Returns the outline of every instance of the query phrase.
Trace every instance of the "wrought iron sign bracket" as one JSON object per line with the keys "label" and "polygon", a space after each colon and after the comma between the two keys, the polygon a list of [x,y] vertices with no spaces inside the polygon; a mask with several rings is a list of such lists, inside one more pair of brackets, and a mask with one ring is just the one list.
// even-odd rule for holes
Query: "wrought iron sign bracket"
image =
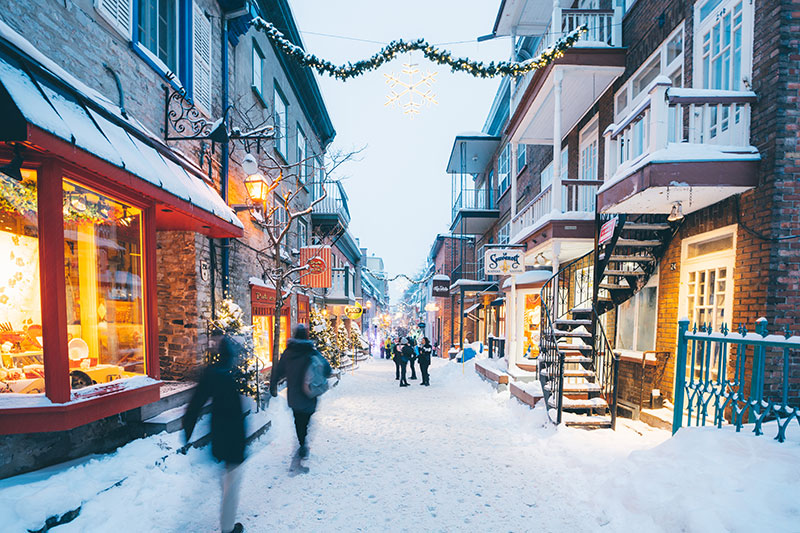
{"label": "wrought iron sign bracket", "polygon": [[231,141],[258,142],[273,139],[275,135],[273,126],[263,126],[243,133],[240,128],[234,127],[228,130],[228,115],[233,106],[228,107],[222,117],[212,122],[206,119],[200,111],[187,96],[185,89],[176,90],[164,85],[165,99],[164,133],[166,141],[205,140],[212,141],[212,154],[214,150],[214,144],[218,143],[223,144]]}

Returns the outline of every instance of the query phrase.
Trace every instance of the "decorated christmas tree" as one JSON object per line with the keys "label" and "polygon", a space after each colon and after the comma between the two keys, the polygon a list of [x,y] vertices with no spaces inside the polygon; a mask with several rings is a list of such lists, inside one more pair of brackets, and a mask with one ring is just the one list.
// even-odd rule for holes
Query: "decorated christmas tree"
{"label": "decorated christmas tree", "polygon": [[350,337],[348,333],[347,329],[343,321],[339,321],[336,338],[336,346],[340,353],[352,353],[352,349],[350,341]]}
{"label": "decorated christmas tree", "polygon": [[[234,380],[240,393],[254,398],[258,397],[260,391],[265,389],[257,383],[259,363],[253,349],[252,326],[245,323],[243,309],[230,299],[224,299],[217,308],[216,315],[211,325],[212,335],[222,334],[231,336],[242,345],[243,349],[241,356],[235,364],[233,370]],[[215,363],[220,355],[211,347],[206,357],[209,364]]]}
{"label": "decorated christmas tree", "polygon": [[349,342],[351,350],[355,352],[359,352],[368,348],[368,344],[364,339],[360,328],[357,323],[353,321],[350,328]]}
{"label": "decorated christmas tree", "polygon": [[340,365],[339,351],[336,347],[336,339],[333,333],[331,325],[327,317],[327,312],[323,309],[319,309],[315,307],[310,310],[310,329],[309,333],[310,337],[315,343],[317,348],[320,352],[329,362],[333,368],[338,368]]}

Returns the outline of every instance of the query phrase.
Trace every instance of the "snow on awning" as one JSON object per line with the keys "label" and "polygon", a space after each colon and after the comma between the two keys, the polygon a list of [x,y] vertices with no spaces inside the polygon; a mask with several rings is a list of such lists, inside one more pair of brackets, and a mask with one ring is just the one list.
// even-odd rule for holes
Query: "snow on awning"
{"label": "snow on awning", "polygon": [[[0,21],[0,90],[0,108],[4,116],[3,141],[29,141],[47,149],[46,140],[55,137],[144,181],[137,192],[153,197],[158,203],[171,207],[164,220],[176,226],[215,236],[239,236],[243,226],[235,213],[202,177],[202,173],[163,143],[139,123],[122,115],[117,108],[59,76],[49,68],[18,49],[27,50],[31,45]],[[45,133],[36,137],[36,142],[31,138],[36,129]],[[136,189],[136,180],[128,180],[129,185]],[[150,196],[147,189],[157,194]]]}
{"label": "snow on awning", "polygon": [[468,315],[472,312],[478,309],[483,307],[481,303],[477,303],[464,310],[464,316]]}

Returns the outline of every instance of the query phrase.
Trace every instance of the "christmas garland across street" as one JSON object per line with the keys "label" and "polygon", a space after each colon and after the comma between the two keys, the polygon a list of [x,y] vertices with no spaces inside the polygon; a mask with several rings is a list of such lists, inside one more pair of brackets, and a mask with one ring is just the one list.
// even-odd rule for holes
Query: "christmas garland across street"
{"label": "christmas garland across street", "polygon": [[341,80],[346,80],[376,69],[385,63],[394,59],[397,55],[414,51],[421,51],[426,58],[435,63],[450,66],[452,71],[466,72],[476,77],[487,78],[498,76],[521,76],[529,72],[546,66],[556,59],[563,56],[564,52],[575,44],[588,27],[583,25],[568,33],[542,52],[538,57],[519,62],[511,61],[491,62],[487,64],[465,58],[454,58],[450,52],[438,49],[422,38],[412,41],[394,40],[370,58],[353,63],[349,62],[345,65],[337,65],[309,53],[289,41],[276,27],[258,16],[250,22],[258,30],[264,32],[272,43],[288,56],[305,66]]}

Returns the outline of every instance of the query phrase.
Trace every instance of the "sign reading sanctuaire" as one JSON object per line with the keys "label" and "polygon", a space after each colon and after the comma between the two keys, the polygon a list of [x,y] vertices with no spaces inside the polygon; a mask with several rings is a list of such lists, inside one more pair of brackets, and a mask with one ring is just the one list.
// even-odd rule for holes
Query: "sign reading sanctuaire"
{"label": "sign reading sanctuaire", "polygon": [[525,273],[524,251],[520,249],[493,248],[486,251],[484,259],[485,275],[504,275]]}

